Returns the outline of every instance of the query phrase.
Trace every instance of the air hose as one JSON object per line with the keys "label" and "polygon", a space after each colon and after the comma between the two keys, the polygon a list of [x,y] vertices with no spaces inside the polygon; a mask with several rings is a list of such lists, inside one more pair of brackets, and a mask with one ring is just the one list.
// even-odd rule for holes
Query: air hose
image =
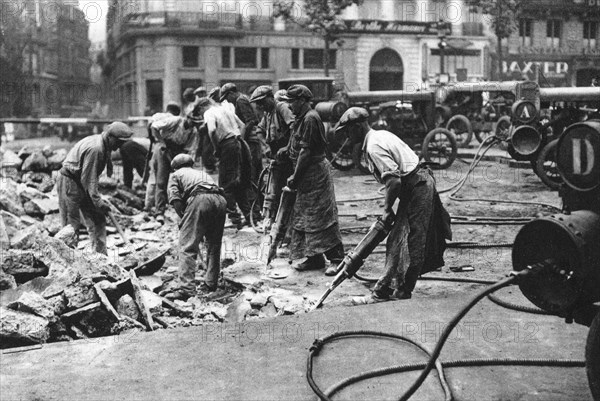
{"label": "air hose", "polygon": [[[522,276],[533,273],[531,270],[523,270],[505,279],[495,283],[478,294],[464,307],[459,311],[445,327],[427,363],[400,365],[362,373],[351,377],[335,385],[325,392],[320,389],[314,380],[312,370],[314,357],[318,355],[324,345],[333,341],[348,337],[364,336],[365,335],[401,339],[424,349],[410,339],[397,335],[379,332],[368,331],[351,331],[335,333],[324,338],[315,340],[309,351],[307,362],[307,379],[310,386],[321,400],[329,400],[334,393],[349,385],[365,379],[396,373],[422,369],[421,373],[417,379],[401,397],[401,401],[408,400],[422,384],[435,366],[438,370],[438,375],[446,396],[446,400],[450,399],[446,390],[449,387],[445,380],[443,373],[440,374],[438,358],[445,343],[454,329],[463,317],[482,299],[500,289],[513,284]],[[585,361],[563,360],[517,359],[513,360],[503,359],[493,359],[489,360],[463,360],[448,362],[442,365],[447,367],[464,366],[488,366],[511,365],[534,366],[551,366],[584,367]]]}

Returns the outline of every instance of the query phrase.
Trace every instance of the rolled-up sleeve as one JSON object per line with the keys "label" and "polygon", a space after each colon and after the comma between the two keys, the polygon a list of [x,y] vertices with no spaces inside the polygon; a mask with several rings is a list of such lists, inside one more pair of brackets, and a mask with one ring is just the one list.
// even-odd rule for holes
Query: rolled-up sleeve
{"label": "rolled-up sleeve", "polygon": [[378,145],[373,145],[368,148],[368,154],[370,161],[381,175],[381,179],[382,181],[386,179],[386,177],[391,176],[401,178],[401,173],[400,168],[396,162],[387,150]]}

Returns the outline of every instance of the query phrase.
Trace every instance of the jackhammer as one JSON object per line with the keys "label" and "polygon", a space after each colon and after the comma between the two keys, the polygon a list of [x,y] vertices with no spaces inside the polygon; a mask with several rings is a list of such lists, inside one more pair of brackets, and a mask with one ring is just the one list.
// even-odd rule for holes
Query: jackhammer
{"label": "jackhammer", "polygon": [[388,235],[393,225],[393,221],[384,222],[380,216],[372,225],[367,233],[354,249],[348,252],[338,267],[339,272],[335,277],[329,287],[314,306],[313,310],[319,308],[327,297],[344,281],[349,278],[352,278],[364,263],[364,260],[371,254],[378,244],[382,242]]}
{"label": "jackhammer", "polygon": [[271,228],[269,236],[269,249],[267,259],[267,265],[270,265],[271,261],[275,258],[277,249],[283,240],[287,231],[294,206],[296,198],[296,191],[286,186],[282,190],[281,200],[279,205],[275,223]]}

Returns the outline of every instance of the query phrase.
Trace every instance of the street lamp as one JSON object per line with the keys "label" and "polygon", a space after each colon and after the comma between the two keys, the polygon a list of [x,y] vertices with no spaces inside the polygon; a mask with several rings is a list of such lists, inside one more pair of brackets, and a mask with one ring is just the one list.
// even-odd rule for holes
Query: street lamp
{"label": "street lamp", "polygon": [[448,45],[446,41],[446,35],[448,31],[448,23],[444,22],[440,20],[437,25],[438,36],[439,40],[438,44],[440,59],[440,80],[439,78],[440,83],[444,83],[448,81],[448,77],[445,71],[445,50]]}

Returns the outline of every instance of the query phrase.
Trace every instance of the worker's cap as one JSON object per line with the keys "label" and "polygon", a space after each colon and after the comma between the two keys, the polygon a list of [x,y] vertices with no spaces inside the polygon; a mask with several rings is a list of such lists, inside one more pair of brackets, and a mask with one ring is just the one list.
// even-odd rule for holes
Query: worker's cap
{"label": "worker's cap", "polygon": [[107,126],[105,131],[107,135],[124,141],[130,138],[133,134],[132,129],[126,124],[122,122],[113,122]]}
{"label": "worker's cap", "polygon": [[268,97],[273,97],[273,89],[272,87],[267,85],[263,85],[256,88],[253,92],[250,98],[250,102],[255,102],[259,101]]}
{"label": "worker's cap", "polygon": [[284,89],[280,89],[274,93],[274,98],[276,101],[280,101],[284,100],[283,98],[287,93],[288,92]]}
{"label": "worker's cap", "polygon": [[195,92],[193,88],[189,88],[189,87],[185,89],[182,95],[183,97],[183,98],[187,99],[189,97],[193,96]]}
{"label": "worker's cap", "polygon": [[189,167],[193,166],[194,162],[194,159],[188,154],[178,154],[172,159],[171,163],[171,167],[173,170],[177,170],[183,167]]}
{"label": "worker's cap", "polygon": [[221,87],[220,92],[220,101],[222,102],[229,93],[233,93],[237,92],[237,86],[233,83],[226,83]]}
{"label": "worker's cap", "polygon": [[194,90],[193,93],[194,95],[201,96],[201,97],[205,95],[207,91],[206,87],[204,86],[200,86]]}
{"label": "worker's cap", "polygon": [[336,129],[336,132],[340,131],[344,129],[349,125],[355,123],[359,123],[368,120],[369,114],[366,109],[359,107],[351,107],[344,112],[339,121],[339,125]]}
{"label": "worker's cap", "polygon": [[309,100],[313,98],[313,94],[306,86],[299,84],[293,85],[287,89],[287,93],[280,98],[286,101],[291,101],[302,98]]}
{"label": "worker's cap", "polygon": [[215,87],[208,93],[208,97],[216,102],[220,102],[220,91],[221,91],[220,87]]}

